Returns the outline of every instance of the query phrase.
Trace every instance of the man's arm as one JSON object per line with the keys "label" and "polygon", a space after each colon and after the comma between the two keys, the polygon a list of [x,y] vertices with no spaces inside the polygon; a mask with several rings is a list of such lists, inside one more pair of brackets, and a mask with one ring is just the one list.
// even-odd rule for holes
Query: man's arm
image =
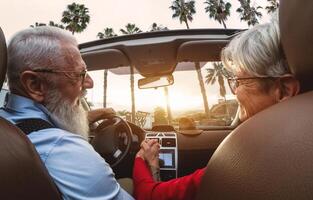
{"label": "man's arm", "polygon": [[65,199],[118,199],[134,199],[123,190],[117,182],[111,168],[98,153],[96,153],[89,143],[77,135],[69,134],[59,139],[56,143],[54,148],[50,152],[45,161],[45,164],[48,170]]}

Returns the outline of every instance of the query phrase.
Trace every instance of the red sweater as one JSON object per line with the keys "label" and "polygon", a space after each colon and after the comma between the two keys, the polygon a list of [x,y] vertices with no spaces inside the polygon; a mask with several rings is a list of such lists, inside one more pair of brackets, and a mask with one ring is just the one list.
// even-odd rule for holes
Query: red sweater
{"label": "red sweater", "polygon": [[182,177],[174,179],[164,182],[155,182],[148,167],[143,159],[137,157],[135,160],[133,173],[134,189],[134,195],[135,199],[140,200],[189,200],[194,199],[202,177],[204,173],[205,168],[197,170],[192,174]]}

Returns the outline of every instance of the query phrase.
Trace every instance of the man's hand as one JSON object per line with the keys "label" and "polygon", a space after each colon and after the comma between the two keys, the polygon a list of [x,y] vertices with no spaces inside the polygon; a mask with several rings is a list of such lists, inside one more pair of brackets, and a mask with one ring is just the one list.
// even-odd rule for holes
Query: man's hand
{"label": "man's hand", "polygon": [[88,118],[89,124],[91,124],[102,119],[107,119],[105,118],[111,117],[117,114],[116,113],[113,109],[114,108],[99,108],[101,109],[97,109],[89,111],[88,112]]}
{"label": "man's hand", "polygon": [[150,140],[144,140],[141,144],[141,148],[139,152],[138,152],[136,156],[139,157],[140,157],[146,161],[150,166],[154,167],[159,168],[159,152],[160,146],[157,139],[152,139]]}

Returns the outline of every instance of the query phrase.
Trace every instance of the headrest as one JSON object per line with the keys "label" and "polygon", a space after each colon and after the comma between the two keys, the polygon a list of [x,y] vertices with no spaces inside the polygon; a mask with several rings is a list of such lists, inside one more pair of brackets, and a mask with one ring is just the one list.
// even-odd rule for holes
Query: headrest
{"label": "headrest", "polygon": [[1,90],[3,83],[5,79],[7,64],[7,48],[5,38],[2,30],[0,26],[0,90]]}
{"label": "headrest", "polygon": [[312,23],[313,15],[313,1],[309,0],[296,1],[294,0],[280,0],[280,11],[279,15],[281,34],[282,43],[287,59],[292,71],[300,82],[302,92],[313,90],[313,27]]}
{"label": "headrest", "polygon": [[299,200],[306,199],[313,199],[313,120],[312,116],[313,110],[313,90],[304,94],[299,95],[262,111],[246,121],[239,126],[223,141],[209,161],[205,174],[202,179],[202,183],[199,189],[197,200],[220,199],[251,199],[255,200],[274,199],[295,199]]}

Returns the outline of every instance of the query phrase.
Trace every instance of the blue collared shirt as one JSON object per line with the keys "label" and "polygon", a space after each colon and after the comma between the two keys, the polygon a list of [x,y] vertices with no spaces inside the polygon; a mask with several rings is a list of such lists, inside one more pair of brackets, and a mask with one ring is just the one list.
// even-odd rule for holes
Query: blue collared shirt
{"label": "blue collared shirt", "polygon": [[122,189],[115,179],[113,171],[105,161],[93,148],[87,141],[77,134],[63,130],[60,124],[52,116],[44,106],[24,97],[12,94],[8,94],[8,98],[4,108],[0,110],[0,116],[10,121],[15,124],[24,119],[31,118],[40,118],[54,124],[56,128],[45,129],[33,132],[28,136],[38,152],[50,175],[63,195],[63,199],[92,199],[90,200],[116,199],[120,200],[125,199],[133,199],[129,194]]}

